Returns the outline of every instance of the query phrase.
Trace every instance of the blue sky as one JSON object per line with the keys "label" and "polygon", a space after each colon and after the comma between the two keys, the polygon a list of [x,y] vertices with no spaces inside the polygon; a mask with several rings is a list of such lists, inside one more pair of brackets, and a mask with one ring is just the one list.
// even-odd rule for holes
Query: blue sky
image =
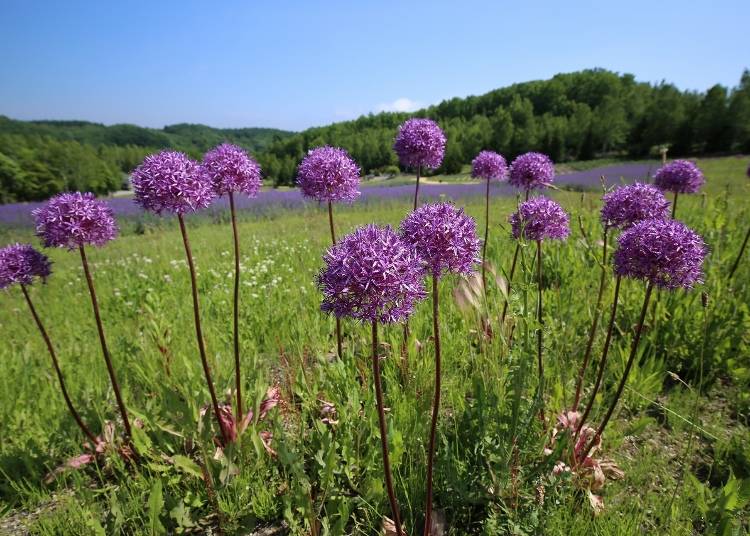
{"label": "blue sky", "polygon": [[197,122],[220,127],[265,126],[296,130],[346,119],[382,109],[410,109],[455,96],[479,94],[511,83],[550,77],[556,73],[594,67],[633,73],[640,81],[672,81],[681,88],[703,90],[716,83],[733,86],[750,63],[750,0],[686,1],[571,2],[377,1],[203,1],[99,2],[0,0],[0,114],[22,119],[83,119],[107,123],[126,122],[156,127],[178,122]]}

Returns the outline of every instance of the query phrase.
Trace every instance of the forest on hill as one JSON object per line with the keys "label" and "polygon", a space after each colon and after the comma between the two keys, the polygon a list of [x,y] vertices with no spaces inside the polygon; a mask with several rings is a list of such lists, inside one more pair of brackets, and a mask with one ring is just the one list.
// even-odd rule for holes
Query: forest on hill
{"label": "forest on hill", "polygon": [[0,116],[0,203],[40,199],[63,190],[78,189],[103,194],[122,188],[128,174],[147,153],[166,147],[179,149],[198,159],[208,148],[227,140],[250,150],[260,163],[269,184],[293,184],[297,165],[308,149],[327,143],[347,149],[360,165],[364,173],[396,172],[399,164],[391,146],[399,124],[412,115],[437,119],[448,139],[443,165],[434,173],[456,173],[482,149],[494,149],[509,158],[528,150],[544,151],[556,161],[583,160],[601,156],[641,157],[656,153],[661,146],[669,146],[671,156],[750,152],[750,71],[743,72],[737,86],[730,88],[717,84],[703,92],[683,90],[668,82],[654,84],[636,81],[635,76],[598,69],[556,75],[552,79],[519,83],[478,96],[454,98],[411,114],[385,112],[294,133],[271,129],[216,129],[202,125],[180,124],[157,130],[128,125],[107,126],[81,121],[17,121]]}
{"label": "forest on hill", "polygon": [[227,141],[240,145],[254,153],[261,152],[274,142],[292,134],[286,131],[267,128],[219,129],[197,124],[177,124],[155,129],[126,124],[108,126],[84,121],[18,121],[0,115],[0,203],[45,199],[58,192],[69,190],[83,190],[104,194],[121,189],[127,184],[127,175],[149,153],[164,148],[170,148],[186,152],[196,158],[215,145]]}
{"label": "forest on hill", "polygon": [[577,72],[557,75],[548,80],[519,83],[478,96],[451,99],[412,114],[382,113],[318,128],[313,128],[275,142],[258,156],[265,173],[279,183],[288,184],[293,181],[296,165],[309,148],[326,143],[346,148],[366,172],[393,171],[398,164],[392,145],[398,125],[410,116],[428,117],[438,121],[448,137],[443,165],[435,173],[457,173],[482,149],[491,149],[511,158],[530,149],[550,154],[554,161],[585,160],[604,155],[639,157],[657,153],[660,146],[667,145],[671,156],[750,152],[750,70],[742,73],[739,84],[731,89],[718,84],[703,92],[681,90],[669,83],[650,84],[636,81],[634,76],[598,69]]}

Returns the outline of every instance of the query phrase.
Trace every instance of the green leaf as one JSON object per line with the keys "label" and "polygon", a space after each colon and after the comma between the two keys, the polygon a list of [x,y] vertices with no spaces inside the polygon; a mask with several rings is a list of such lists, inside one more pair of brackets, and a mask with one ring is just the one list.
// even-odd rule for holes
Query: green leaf
{"label": "green leaf", "polygon": [[163,498],[162,483],[160,479],[155,481],[150,493],[148,503],[149,525],[151,535],[164,534],[166,533],[165,529],[160,521],[160,515],[164,506],[164,500]]}
{"label": "green leaf", "polygon": [[203,477],[201,470],[198,464],[191,459],[185,456],[181,455],[175,455],[171,458],[176,468],[197,478],[202,479]]}

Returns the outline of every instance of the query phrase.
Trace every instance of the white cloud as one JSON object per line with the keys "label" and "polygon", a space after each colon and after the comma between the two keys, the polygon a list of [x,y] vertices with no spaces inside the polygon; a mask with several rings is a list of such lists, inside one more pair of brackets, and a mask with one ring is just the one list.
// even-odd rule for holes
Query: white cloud
{"label": "white cloud", "polygon": [[401,97],[389,103],[382,103],[377,106],[376,111],[379,112],[413,112],[425,106],[421,102],[412,100],[405,97]]}

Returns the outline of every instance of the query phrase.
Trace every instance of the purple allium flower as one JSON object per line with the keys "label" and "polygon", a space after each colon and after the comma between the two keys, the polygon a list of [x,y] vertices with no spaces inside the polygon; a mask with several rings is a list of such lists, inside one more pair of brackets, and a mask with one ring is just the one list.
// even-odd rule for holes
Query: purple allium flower
{"label": "purple allium flower", "polygon": [[489,180],[502,180],[506,177],[508,169],[506,161],[504,157],[496,152],[484,150],[479,153],[472,161],[472,169],[471,176],[474,178],[483,178]]}
{"label": "purple allium flower", "polygon": [[317,276],[317,283],[324,296],[321,309],[338,317],[349,317],[363,321],[396,322],[406,319],[412,313],[415,303],[426,296],[423,284],[423,271],[421,259],[389,226],[382,228],[371,224],[359,228],[329,249],[324,258],[326,265]]}
{"label": "purple allium flower", "polygon": [[104,202],[96,199],[92,193],[71,192],[59,194],[50,199],[45,205],[31,212],[36,221],[36,233],[43,241],[45,247],[65,247],[69,249],[73,249],[89,244],[97,246],[102,246],[117,236],[118,230],[111,208]]}
{"label": "purple allium flower", "polygon": [[705,182],[703,174],[699,168],[692,162],[685,160],[675,160],[658,169],[654,177],[654,184],[660,189],[677,193],[697,193]]}
{"label": "purple allium flower", "polygon": [[145,209],[160,214],[165,211],[177,214],[182,214],[205,208],[211,203],[215,195],[211,181],[198,164],[181,152],[167,150],[147,156],[140,166],[132,173],[131,180],[135,194],[135,201]]}
{"label": "purple allium flower", "polygon": [[38,251],[28,244],[21,244],[17,243],[0,249],[0,290],[16,283],[26,285],[32,284],[35,277],[39,277],[43,280],[51,274],[51,264],[47,256]]}
{"label": "purple allium flower", "polygon": [[621,234],[618,240],[619,246],[614,255],[614,271],[619,276],[646,280],[664,289],[690,288],[696,283],[702,283],[702,264],[707,251],[702,237],[677,220],[650,219],[636,223]]}
{"label": "purple allium flower", "polygon": [[262,182],[260,165],[243,149],[235,145],[224,143],[214,148],[205,154],[201,166],[202,170],[211,180],[215,193],[220,196],[232,192],[240,192],[251,198],[257,197]]}
{"label": "purple allium flower", "polygon": [[534,152],[527,152],[515,158],[511,165],[509,173],[509,183],[514,186],[521,189],[528,190],[539,188],[545,188],[551,185],[555,176],[555,169],[552,160],[546,155]]}
{"label": "purple allium flower", "polygon": [[358,189],[360,181],[360,168],[344,149],[336,147],[325,146],[311,149],[299,165],[297,172],[297,182],[304,196],[315,199],[321,202],[354,201],[360,194]]}
{"label": "purple allium flower", "polygon": [[413,168],[421,167],[435,169],[439,167],[443,160],[445,150],[446,138],[441,128],[432,119],[412,118],[404,122],[399,128],[393,147],[403,165]]}
{"label": "purple allium flower", "polygon": [[475,264],[479,262],[478,255],[480,244],[476,234],[476,227],[474,219],[464,213],[463,209],[459,209],[449,203],[424,204],[408,215],[400,224],[400,233],[404,241],[412,246],[427,266],[429,274],[440,276],[443,272],[457,273],[467,275],[473,273]]}
{"label": "purple allium flower", "polygon": [[601,221],[605,226],[624,229],[639,221],[647,219],[666,219],[670,217],[669,206],[670,204],[659,189],[650,184],[636,183],[618,188],[608,193],[603,196],[603,206],[601,210]]}
{"label": "purple allium flower", "polygon": [[535,197],[519,205],[518,211],[510,216],[509,221],[512,227],[512,235],[517,239],[521,236],[528,240],[558,239],[563,240],[569,236],[569,218],[567,214],[559,204],[544,197]]}

